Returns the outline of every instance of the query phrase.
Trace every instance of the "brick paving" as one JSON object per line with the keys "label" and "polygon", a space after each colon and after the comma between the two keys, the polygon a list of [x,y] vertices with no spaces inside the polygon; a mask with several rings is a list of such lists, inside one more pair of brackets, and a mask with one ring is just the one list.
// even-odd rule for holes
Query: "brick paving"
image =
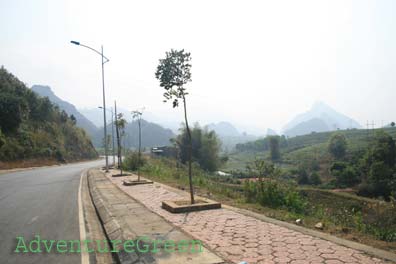
{"label": "brick paving", "polygon": [[221,209],[179,214],[173,214],[161,209],[162,200],[177,200],[185,197],[158,184],[140,185],[131,187],[122,185],[123,178],[116,178],[108,177],[131,196],[145,205],[149,209],[163,217],[176,226],[203,242],[211,249],[230,262],[237,263],[244,261],[250,263],[290,263],[294,264],[303,263],[324,263],[328,264],[349,263],[390,263],[368,255],[362,252],[352,249],[315,237],[308,235],[253,218],[227,209]]}

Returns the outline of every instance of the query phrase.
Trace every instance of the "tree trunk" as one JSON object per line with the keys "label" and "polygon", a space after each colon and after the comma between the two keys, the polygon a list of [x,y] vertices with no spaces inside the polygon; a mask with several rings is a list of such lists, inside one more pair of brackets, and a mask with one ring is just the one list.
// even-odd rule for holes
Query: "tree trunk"
{"label": "tree trunk", "polygon": [[185,96],[183,96],[184,109],[186,128],[187,132],[189,141],[188,156],[188,168],[189,184],[191,200],[191,204],[193,204],[195,203],[194,198],[194,193],[192,181],[192,138],[190,129],[188,123],[187,115],[186,102]]}
{"label": "tree trunk", "polygon": [[[122,170],[122,169],[121,166],[122,166],[121,159],[121,149],[120,142],[119,127],[118,123],[117,108],[115,103],[115,122],[116,128],[117,144],[117,148],[118,164],[118,168]],[[121,170],[121,175],[122,173],[122,171]]]}
{"label": "tree trunk", "polygon": [[138,176],[138,181],[140,181],[140,174],[139,170],[140,172],[141,158],[141,121],[140,116],[138,120],[139,132],[139,138],[138,155],[138,172],[137,170]]}
{"label": "tree trunk", "polygon": [[119,147],[120,151],[120,174],[123,175],[122,160],[122,148],[123,150],[122,145],[122,136],[124,132],[122,132],[119,138],[120,144],[119,142],[120,146],[120,149]]}

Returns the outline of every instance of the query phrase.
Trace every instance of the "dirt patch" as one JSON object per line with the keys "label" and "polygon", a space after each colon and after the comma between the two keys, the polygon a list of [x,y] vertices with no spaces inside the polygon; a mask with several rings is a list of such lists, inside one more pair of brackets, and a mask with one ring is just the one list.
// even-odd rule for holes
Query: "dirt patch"
{"label": "dirt patch", "polygon": [[40,167],[45,166],[55,165],[59,165],[62,164],[58,161],[54,159],[30,159],[26,160],[10,161],[4,162],[0,161],[0,170],[4,170],[20,168]]}

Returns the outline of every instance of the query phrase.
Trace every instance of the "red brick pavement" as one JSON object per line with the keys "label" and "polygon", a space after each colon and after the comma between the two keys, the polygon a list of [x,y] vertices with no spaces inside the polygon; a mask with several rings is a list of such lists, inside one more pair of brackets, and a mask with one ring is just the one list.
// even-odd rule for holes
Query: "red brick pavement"
{"label": "red brick pavement", "polygon": [[333,264],[342,263],[388,263],[377,258],[369,256],[359,251],[335,244],[331,242],[269,223],[226,209],[212,210],[179,214],[173,214],[161,209],[162,200],[176,200],[184,197],[177,193],[171,191],[159,184],[131,186],[123,186],[121,181],[125,178],[109,178],[132,197],[144,204],[148,208],[203,242],[210,248],[229,261],[236,263],[243,261],[250,263],[290,263],[294,264],[321,263]]}

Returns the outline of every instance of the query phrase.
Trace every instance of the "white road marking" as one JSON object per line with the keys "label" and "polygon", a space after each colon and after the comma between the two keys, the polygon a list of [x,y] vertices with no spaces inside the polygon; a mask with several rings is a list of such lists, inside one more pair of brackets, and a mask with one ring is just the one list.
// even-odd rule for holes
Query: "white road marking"
{"label": "white road marking", "polygon": [[[85,224],[83,209],[82,204],[82,198],[81,194],[82,184],[83,177],[86,172],[85,170],[81,175],[80,180],[80,184],[78,193],[78,197],[79,223],[80,237],[81,245],[83,245],[83,241],[87,240],[86,239],[86,235]],[[81,264],[89,264],[89,254],[83,250],[82,249],[81,255]],[[81,248],[83,249],[84,247]]]}

